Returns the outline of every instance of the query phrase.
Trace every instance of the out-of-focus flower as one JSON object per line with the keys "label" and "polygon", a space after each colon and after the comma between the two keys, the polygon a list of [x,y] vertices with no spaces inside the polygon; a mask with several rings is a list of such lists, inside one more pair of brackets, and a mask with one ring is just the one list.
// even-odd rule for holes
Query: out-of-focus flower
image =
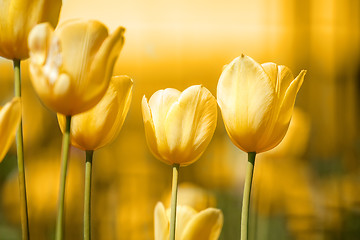
{"label": "out-of-focus flower", "polygon": [[[192,208],[188,206],[182,206],[180,205],[177,207],[176,234],[175,238],[178,240],[216,240],[220,235],[223,223],[223,215],[221,210],[213,208],[208,208],[202,211],[198,212]],[[169,239],[170,215],[170,209],[165,210],[164,205],[160,202],[158,202],[155,208],[154,217],[154,224],[155,240],[165,240]]]}
{"label": "out-of-focus flower", "polygon": [[246,152],[254,152],[259,153],[270,150],[279,144],[285,135],[290,122],[295,101],[296,95],[302,84],[306,71],[302,70],[298,76],[294,79],[292,73],[286,66],[278,65],[274,63],[265,63],[261,65],[248,56],[242,55],[226,66],[219,79],[217,91],[218,103],[221,110],[227,132],[235,145]]}
{"label": "out-of-focus flower", "polygon": [[30,33],[28,41],[30,53],[30,60],[29,69],[33,85],[37,93],[45,104],[54,111],[68,116],[77,114],[88,110],[97,104],[103,96],[107,89],[111,78],[115,62],[123,45],[124,39],[123,34],[125,30],[121,27],[117,28],[111,35],[108,35],[108,30],[102,23],[92,20],[88,21],[78,20],[72,20],[64,23],[55,30],[47,23],[40,24],[34,27]]}
{"label": "out-of-focus flower", "polygon": [[14,139],[16,131],[19,125],[21,117],[21,103],[20,98],[15,97],[11,102],[10,102],[6,104],[2,107],[0,107],[0,135],[1,133],[0,142],[0,162],[1,162],[6,154],[12,143]]}
{"label": "out-of-focus flower", "polygon": [[170,88],[155,92],[148,101],[144,95],[142,102],[143,121],[144,121],[146,137],[148,145],[153,155],[162,161],[168,164],[179,164],[183,166],[189,165],[198,159],[205,150],[211,139],[216,128],[217,114],[217,110],[216,101],[212,94],[204,87],[200,85],[194,85],[181,92],[175,89]]}
{"label": "out-of-focus flower", "polygon": [[[133,82],[128,76],[117,76],[112,78],[108,89],[104,96],[97,105],[88,111],[77,115],[73,116],[71,122],[71,144],[83,150],[95,150],[104,146],[114,140],[118,134],[122,126],[130,106],[132,93]],[[62,133],[65,129],[66,119],[65,115],[58,114],[58,120]]]}
{"label": "out-of-focus flower", "polygon": [[1,0],[0,17],[0,56],[10,59],[19,59],[19,60],[28,58],[28,49],[27,42],[28,34],[35,25],[44,22],[49,22],[54,28],[57,24],[62,3],[62,0]]}
{"label": "out-of-focus flower", "polygon": [[[197,211],[200,211],[210,207],[215,207],[216,205],[216,200],[214,196],[208,191],[200,187],[188,182],[185,182],[178,185],[178,193],[177,204],[180,205],[188,206],[192,208]],[[170,208],[171,196],[171,191],[169,191],[166,195],[164,199],[164,203],[167,208]]]}
{"label": "out-of-focus flower", "polygon": [[[57,208],[60,167],[60,152],[58,151],[57,144],[51,144],[39,154],[28,156],[27,161],[27,190],[29,214],[29,218],[32,228],[30,232],[32,239],[47,239],[49,231],[53,231],[53,225],[56,218]],[[65,200],[68,212],[66,216],[66,222],[69,232],[73,230],[74,226],[82,225],[82,202],[77,200],[83,197],[82,189],[84,188],[83,181],[78,180],[83,178],[84,173],[83,169],[84,165],[80,159],[82,159],[82,152],[72,151],[71,157],[69,162],[67,180],[68,186]],[[10,174],[4,183],[1,193],[1,209],[3,210],[4,216],[8,221],[14,224],[19,224],[20,220],[19,207],[20,209],[19,188],[17,170],[12,173],[14,174]],[[47,237],[40,237],[45,235]]]}

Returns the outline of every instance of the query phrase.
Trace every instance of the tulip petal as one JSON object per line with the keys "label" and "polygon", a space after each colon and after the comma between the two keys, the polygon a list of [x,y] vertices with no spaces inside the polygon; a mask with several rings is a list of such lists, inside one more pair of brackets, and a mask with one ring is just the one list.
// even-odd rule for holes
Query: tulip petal
{"label": "tulip petal", "polygon": [[[155,157],[163,161],[162,157],[161,156],[158,151],[156,135],[155,128],[153,121],[151,110],[148,104],[148,102],[145,96],[145,94],[142,99],[142,111],[144,126],[145,130],[146,140],[150,150]],[[167,163],[170,164],[172,163]]]}
{"label": "tulip petal", "polygon": [[164,90],[160,90],[154,93],[149,100],[149,106],[151,110],[152,117],[156,135],[156,139],[158,151],[164,159],[162,160],[167,160],[171,165],[172,159],[168,159],[170,158],[168,145],[165,133],[165,120],[169,110],[173,103],[177,101],[181,94],[181,92],[172,88],[168,88]]}
{"label": "tulip petal", "polygon": [[21,117],[21,105],[20,98],[14,98],[11,102],[7,103],[4,107],[0,109],[0,131],[1,135],[0,140],[0,162],[2,161],[7,152],[11,145],[14,140],[16,131],[19,125]]}
{"label": "tulip petal", "polygon": [[266,143],[260,152],[263,152],[272,149],[280,143],[284,137],[287,131],[291,118],[297,94],[303,82],[306,71],[302,70],[298,76],[291,83],[287,90],[280,106],[278,117],[274,121],[274,125],[272,129],[271,134],[267,140],[267,145]]}
{"label": "tulip petal", "polygon": [[209,208],[202,211],[195,215],[188,223],[185,229],[184,229],[182,237],[179,239],[184,240],[214,240],[218,239],[219,235],[220,235],[223,223],[223,214],[219,209]]}
{"label": "tulip petal", "polygon": [[259,137],[265,129],[269,119],[275,96],[275,90],[271,80],[261,65],[249,57],[242,55],[231,62],[222,73],[219,80],[217,91],[218,104],[221,110],[227,132],[235,145],[247,152],[256,151],[256,144]]}
{"label": "tulip petal", "polygon": [[44,24],[39,24],[35,26],[31,32],[29,33],[28,42],[29,49],[30,51],[31,61],[36,64],[40,65],[44,65],[46,60],[47,52],[49,48],[54,30],[53,29],[49,23],[42,23]]}
{"label": "tulip petal", "polygon": [[289,122],[292,115],[292,113],[295,102],[296,97],[299,90],[303,82],[305,74],[306,74],[306,70],[302,70],[297,77],[293,80],[288,89],[287,89],[280,108],[279,118],[278,120],[279,122],[284,123]]}
{"label": "tulip petal", "polygon": [[124,27],[119,27],[107,38],[105,39],[94,58],[91,64],[90,71],[91,72],[87,75],[91,78],[86,81],[90,82],[96,86],[102,86],[102,88],[98,87],[91,87],[92,92],[88,92],[88,99],[93,98],[93,95],[99,95],[99,91],[100,92],[107,88],[107,84],[111,77],[113,70],[114,65],[119,55],[124,43],[124,37],[123,35],[125,31]]}
{"label": "tulip petal", "polygon": [[[72,145],[84,150],[96,150],[113,141],[120,131],[130,106],[132,91],[132,80],[126,76],[118,76],[113,78],[106,93],[97,105],[88,111],[83,113],[78,114],[72,117],[71,138]],[[58,119],[60,126],[63,132],[65,125],[65,117],[58,113]]]}
{"label": "tulip petal", "polygon": [[103,143],[96,147],[99,148],[113,141],[120,131],[124,122],[130,107],[132,97],[133,81],[130,77],[126,76],[114,76],[111,81],[109,88],[113,88],[114,93],[116,97],[116,102],[108,108],[110,113],[115,112],[115,119],[110,119],[114,121],[107,124],[102,125],[106,129],[102,129],[103,132],[107,133],[105,138],[101,139]]}
{"label": "tulip petal", "polygon": [[58,21],[60,10],[62,4],[62,0],[40,0],[42,1],[35,0],[31,1],[17,0],[1,0],[0,17],[0,27],[1,31],[0,38],[0,56],[10,59],[20,59],[20,60],[28,58],[28,44],[27,46],[28,35],[32,28],[37,24],[44,22],[49,22],[54,28]]}
{"label": "tulip petal", "polygon": [[217,112],[216,100],[206,88],[200,85],[196,85],[188,88],[183,92],[178,100],[170,108],[165,121],[165,133],[170,153],[173,158],[172,161],[180,164],[183,166],[190,164],[198,158],[203,152],[209,143],[216,128]]}
{"label": "tulip petal", "polygon": [[159,201],[156,205],[154,212],[154,230],[155,240],[168,240],[169,238],[169,230],[170,224],[167,216],[165,210],[164,205],[160,202]]}

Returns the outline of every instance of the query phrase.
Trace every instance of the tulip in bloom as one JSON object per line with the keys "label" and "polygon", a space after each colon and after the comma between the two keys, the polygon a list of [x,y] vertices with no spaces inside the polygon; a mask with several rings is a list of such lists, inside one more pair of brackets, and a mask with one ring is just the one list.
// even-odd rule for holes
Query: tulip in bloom
{"label": "tulip in bloom", "polygon": [[191,164],[199,158],[206,148],[210,141],[216,128],[217,114],[217,110],[216,101],[212,94],[204,87],[200,85],[196,85],[188,88],[182,92],[171,88],[155,92],[148,101],[144,95],[142,102],[142,108],[146,137],[148,145],[152,153],[160,160],[168,164],[177,164],[184,166]]}
{"label": "tulip in bloom", "polygon": [[302,70],[298,76],[294,78],[290,70],[285,66],[272,63],[265,63],[261,65],[248,56],[241,55],[226,66],[221,75],[218,84],[217,93],[218,103],[221,110],[226,129],[231,139],[236,146],[246,152],[252,152],[259,153],[270,150],[279,144],[286,134],[291,118],[296,96],[302,84],[306,71]]}
{"label": "tulip in bloom", "polygon": [[[71,122],[71,142],[74,146],[84,150],[95,150],[104,146],[114,140],[118,134],[122,126],[130,106],[133,82],[128,76],[117,76],[112,78],[108,89],[104,96],[96,106],[86,112],[73,116]],[[58,119],[60,127],[63,133],[65,130],[65,124],[66,120],[64,115],[58,114]]]}
{"label": "tulip in bloom", "polygon": [[28,48],[27,44],[28,34],[35,25],[44,22],[49,22],[54,28],[57,24],[62,3],[62,0],[0,0],[0,56],[10,59],[16,59],[20,60],[28,58]]}
{"label": "tulip in bloom", "polygon": [[40,24],[33,28],[29,35],[28,43],[30,52],[30,64],[29,68],[33,85],[37,93],[45,104],[51,109],[67,116],[74,115],[88,110],[97,104],[105,93],[112,75],[113,68],[116,60],[123,45],[124,39],[123,34],[125,29],[119,26],[110,36],[106,27],[101,23],[97,21],[72,20],[64,23],[55,30],[47,23]]}
{"label": "tulip in bloom", "polygon": [[[176,240],[217,240],[221,232],[222,227],[223,223],[223,215],[221,210],[213,208],[208,208],[202,211],[198,212],[188,206],[182,206],[180,205],[177,207],[178,211],[176,225]],[[155,236],[155,240],[169,240],[169,223],[170,213],[169,208],[166,212],[164,206],[160,201],[155,208],[154,216]]]}
{"label": "tulip in bloom", "polygon": [[0,131],[1,135],[0,140],[0,162],[1,162],[6,154],[12,143],[14,139],[16,131],[20,122],[21,116],[21,107],[20,98],[16,97],[10,102],[6,104],[2,107],[0,107]]}

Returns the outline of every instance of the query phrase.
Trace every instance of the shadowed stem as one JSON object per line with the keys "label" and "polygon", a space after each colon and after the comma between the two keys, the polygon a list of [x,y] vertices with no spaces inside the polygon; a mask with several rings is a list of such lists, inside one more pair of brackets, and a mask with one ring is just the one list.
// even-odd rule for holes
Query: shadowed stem
{"label": "shadowed stem", "polygon": [[67,171],[67,165],[69,153],[70,138],[70,134],[71,116],[66,116],[66,126],[65,131],[63,136],[62,149],[61,169],[60,184],[59,192],[58,207],[58,212],[56,225],[55,240],[62,240],[63,238],[63,227],[64,223],[63,219],[64,213],[64,207],[65,191],[65,187]]}
{"label": "shadowed stem", "polygon": [[87,150],[86,153],[86,158],[85,183],[84,204],[84,240],[90,240],[91,238],[91,184],[92,168],[93,150]]}
{"label": "shadowed stem", "polygon": [[248,160],[246,169],[246,173],[244,186],[243,199],[242,205],[241,224],[241,240],[248,240],[248,232],[249,212],[251,190],[255,161],[256,153],[254,152],[249,152],[248,155]]}
{"label": "shadowed stem", "polygon": [[[29,234],[28,211],[27,207],[26,186],[25,178],[24,155],[23,138],[22,121],[22,117],[18,128],[16,134],[17,159],[18,163],[18,177],[19,181],[20,199],[21,222],[22,228],[22,240],[26,240],[30,239]],[[14,68],[15,97],[21,97],[21,79],[20,60],[15,59],[13,60]]]}
{"label": "shadowed stem", "polygon": [[173,172],[172,187],[171,206],[170,228],[170,240],[175,240],[175,236],[176,218],[177,198],[178,182],[179,169],[180,165],[178,164],[173,164]]}

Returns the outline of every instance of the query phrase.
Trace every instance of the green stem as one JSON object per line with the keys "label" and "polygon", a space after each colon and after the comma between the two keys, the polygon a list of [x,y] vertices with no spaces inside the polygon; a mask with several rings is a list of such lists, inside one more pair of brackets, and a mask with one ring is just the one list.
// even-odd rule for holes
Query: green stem
{"label": "green stem", "polygon": [[176,216],[177,200],[178,182],[179,169],[180,165],[178,164],[173,164],[173,171],[172,188],[171,205],[171,209],[170,228],[170,240],[175,240],[175,236],[176,220]]}
{"label": "green stem", "polygon": [[247,240],[248,238],[248,232],[249,212],[250,198],[251,194],[251,190],[255,161],[256,153],[254,152],[249,152],[248,155],[248,159],[245,179],[243,197],[242,207],[241,222],[241,240]]}
{"label": "green stem", "polygon": [[87,150],[86,153],[86,158],[85,183],[84,204],[84,240],[90,240],[91,238],[91,184],[92,168],[93,150]]}
{"label": "green stem", "polygon": [[65,187],[67,171],[67,165],[69,153],[70,137],[71,116],[66,116],[66,126],[65,131],[63,136],[62,149],[62,155],[60,183],[59,193],[58,206],[58,212],[56,226],[55,239],[58,240],[62,240],[63,238],[63,227],[64,223],[63,219],[64,213],[64,207],[65,191]]}
{"label": "green stem", "polygon": [[[30,238],[29,233],[28,213],[27,204],[26,189],[24,159],[23,134],[22,124],[22,117],[16,134],[17,159],[18,163],[18,177],[19,181],[20,199],[21,222],[22,228],[22,239],[27,240]],[[20,60],[14,59],[13,62],[14,66],[15,90],[15,97],[21,97],[21,77]]]}

